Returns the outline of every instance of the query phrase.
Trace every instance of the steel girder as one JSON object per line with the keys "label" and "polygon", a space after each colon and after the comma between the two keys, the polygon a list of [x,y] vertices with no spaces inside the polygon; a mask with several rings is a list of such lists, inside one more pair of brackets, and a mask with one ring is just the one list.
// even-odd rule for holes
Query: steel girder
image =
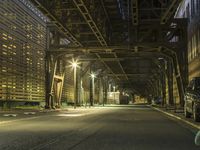
{"label": "steel girder", "polygon": [[103,36],[103,34],[98,27],[96,22],[94,20],[90,12],[90,11],[83,0],[73,0],[73,2],[74,2],[76,6],[79,10],[81,14],[84,18],[87,23],[94,34],[98,40],[101,45],[102,46],[106,46],[107,44],[107,43],[104,36],[105,36],[105,32]]}
{"label": "steel girder", "polygon": [[164,13],[163,15],[162,13],[161,22],[159,23],[164,24],[168,22],[169,22],[170,19],[174,17],[174,14],[177,9],[179,5],[182,1],[183,0],[171,0],[169,5]]}
{"label": "steel girder", "polygon": [[[114,76],[119,79],[119,76],[115,75],[114,68],[120,70],[123,75],[128,79],[127,73],[124,69],[121,63],[125,60],[129,60],[134,61],[134,59],[129,59],[124,53],[133,55],[137,55],[140,53],[151,56],[152,53],[158,56],[168,55],[170,58],[174,57],[174,52],[178,58],[175,58],[176,62],[175,65],[181,64],[178,52],[184,47],[187,40],[183,38],[186,32],[186,21],[182,19],[172,19],[174,11],[180,1],[178,0],[163,0],[165,1],[157,0],[132,0],[125,2],[123,8],[127,8],[123,13],[129,14],[129,10],[132,15],[126,17],[131,17],[133,26],[130,25],[130,18],[124,18],[119,15],[123,15],[118,12],[118,5],[116,0],[100,0],[102,1],[89,0],[85,1],[81,0],[53,0],[50,2],[46,0],[41,0],[39,4],[37,0],[32,0],[38,7],[40,9],[47,14],[50,18],[56,24],[58,29],[62,29],[61,24],[71,35],[66,35],[70,37],[72,34],[74,38],[69,39],[77,46],[69,47],[65,45],[51,45],[49,52],[54,55],[58,55],[73,54],[79,56],[94,53],[94,56],[87,58],[92,60],[96,59],[101,61]],[[107,55],[112,54],[112,58],[105,58],[103,54]],[[165,51],[168,47],[171,50],[166,53],[163,49],[164,47]],[[127,7],[130,3],[130,8]],[[176,70],[176,74],[179,75],[179,74]],[[120,40],[117,40],[118,36]],[[117,63],[113,63],[114,60]],[[124,65],[130,65],[128,63]],[[183,69],[177,69],[182,71]],[[130,27],[130,29],[126,28]]]}
{"label": "steel girder", "polygon": [[131,7],[132,21],[133,26],[134,25],[138,25],[139,19],[139,15],[138,17],[139,13],[138,0],[131,0]]}
{"label": "steel girder", "polygon": [[[44,2],[42,5],[40,1],[36,0],[31,0],[31,1],[38,9],[42,11],[42,14],[43,12],[45,16],[46,15],[50,20],[51,18],[51,22],[55,23],[53,24],[56,25],[57,29],[65,35],[68,39],[69,40],[75,44],[76,46],[80,46],[82,45],[77,39],[66,27],[62,22],[57,16],[53,14],[51,10],[44,6]],[[46,1],[45,3],[47,3]]]}
{"label": "steel girder", "polygon": [[[95,21],[93,19],[85,3],[83,2],[85,1],[79,0],[81,1],[77,0],[74,0],[74,2],[77,7],[88,24],[96,37],[101,45],[102,46],[107,46],[107,42],[106,41],[104,36],[103,38],[103,35],[98,28]],[[119,60],[118,62],[118,66],[119,64],[120,68],[124,74],[125,74],[124,70]],[[100,58],[100,59],[105,66],[108,66],[100,57],[98,54],[96,54],[98,58]],[[103,3],[101,0],[102,5],[104,9],[105,14],[107,14]],[[117,58],[117,56],[118,55],[114,54],[115,58]],[[110,21],[107,15],[106,15],[109,21],[110,23]],[[128,78],[126,75],[126,79],[128,80]],[[117,79],[119,78],[116,75]]]}

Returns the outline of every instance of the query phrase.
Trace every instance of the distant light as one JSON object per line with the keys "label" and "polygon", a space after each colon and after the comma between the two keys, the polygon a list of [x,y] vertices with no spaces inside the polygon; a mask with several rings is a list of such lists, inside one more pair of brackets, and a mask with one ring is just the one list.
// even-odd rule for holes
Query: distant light
{"label": "distant light", "polygon": [[73,60],[68,63],[72,64],[70,65],[72,68],[76,68],[80,66],[78,66],[79,64],[78,60],[71,59]]}
{"label": "distant light", "polygon": [[93,79],[97,76],[93,73],[91,73],[90,77],[91,75],[91,79],[92,77]]}
{"label": "distant light", "polygon": [[163,60],[165,58],[159,57],[158,60]]}
{"label": "distant light", "polygon": [[114,86],[113,85],[114,93],[116,88],[115,86]]}
{"label": "distant light", "polygon": [[75,62],[73,62],[72,65],[73,68],[76,68],[77,67],[77,63]]}

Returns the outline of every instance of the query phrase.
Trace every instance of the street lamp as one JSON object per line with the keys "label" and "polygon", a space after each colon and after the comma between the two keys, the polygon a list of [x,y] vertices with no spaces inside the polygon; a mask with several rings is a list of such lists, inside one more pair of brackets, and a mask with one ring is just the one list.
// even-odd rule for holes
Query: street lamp
{"label": "street lamp", "polygon": [[93,79],[95,78],[95,74],[93,72],[91,75],[92,80]]}
{"label": "street lamp", "polygon": [[72,65],[73,68],[76,68],[77,66],[77,62],[73,62]]}
{"label": "street lamp", "polygon": [[76,90],[76,75],[78,64],[79,64],[77,60],[72,59],[71,63],[70,61],[71,65],[71,66],[74,70],[74,108],[76,108],[77,103]]}

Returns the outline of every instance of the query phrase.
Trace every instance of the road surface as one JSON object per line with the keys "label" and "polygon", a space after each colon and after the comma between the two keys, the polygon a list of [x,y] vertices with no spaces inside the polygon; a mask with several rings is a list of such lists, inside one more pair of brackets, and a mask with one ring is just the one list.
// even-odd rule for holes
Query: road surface
{"label": "road surface", "polygon": [[105,107],[81,109],[57,112],[35,117],[31,119],[16,121],[0,125],[0,149],[5,150],[199,150],[200,148],[194,145],[195,130],[184,124],[176,120],[169,118],[164,114],[144,105],[130,105],[126,106],[109,106]]}

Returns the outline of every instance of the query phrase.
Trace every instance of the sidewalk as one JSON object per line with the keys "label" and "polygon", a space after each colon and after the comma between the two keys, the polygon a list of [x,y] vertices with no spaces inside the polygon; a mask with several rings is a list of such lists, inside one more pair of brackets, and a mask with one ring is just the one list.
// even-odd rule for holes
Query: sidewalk
{"label": "sidewalk", "polygon": [[184,114],[184,110],[180,108],[176,108],[176,109],[172,107],[169,108],[168,106],[168,108],[155,105],[151,105],[150,107],[152,107],[152,108],[165,114],[166,115],[181,121],[195,128],[200,130],[200,122],[195,122],[192,117],[190,118],[185,118]]}
{"label": "sidewalk", "polygon": [[37,118],[40,117],[47,115],[53,115],[64,114],[70,116],[75,116],[79,114],[79,115],[84,113],[85,114],[90,113],[94,109],[103,108],[101,107],[94,106],[92,107],[87,107],[81,106],[83,107],[78,107],[74,108],[73,106],[66,106],[59,109],[20,109],[4,110],[0,110],[0,125],[13,122],[18,121],[24,120]]}
{"label": "sidewalk", "polygon": [[23,108],[25,109],[21,108],[23,109],[14,109],[0,110],[0,125],[3,124],[15,121],[28,119],[29,118],[35,118],[41,116],[43,116],[50,113],[62,111],[67,111],[67,109],[66,108],[60,109],[45,109],[39,108],[29,109]]}

